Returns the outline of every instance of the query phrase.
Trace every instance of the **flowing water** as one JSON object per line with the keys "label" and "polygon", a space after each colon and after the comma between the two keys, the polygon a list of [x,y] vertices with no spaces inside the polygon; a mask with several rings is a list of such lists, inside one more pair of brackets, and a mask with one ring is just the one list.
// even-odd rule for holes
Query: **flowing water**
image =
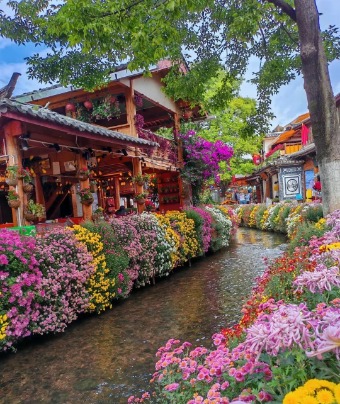
{"label": "flowing water", "polygon": [[178,270],[169,278],[157,281],[156,285],[135,291],[127,300],[117,303],[113,309],[98,316],[88,316],[70,325],[63,334],[41,337],[21,344],[17,353],[0,354],[0,403],[111,403],[115,404],[126,403],[130,394],[137,394],[147,388],[149,379],[154,371],[155,355],[158,348],[171,338],[189,341],[195,346],[200,345],[211,347],[211,335],[239,320],[242,302],[247,298],[254,283],[254,279],[262,273],[265,267],[263,259],[277,257],[282,251],[282,245],[286,239],[281,235],[240,228],[230,247],[192,263],[192,267]]}

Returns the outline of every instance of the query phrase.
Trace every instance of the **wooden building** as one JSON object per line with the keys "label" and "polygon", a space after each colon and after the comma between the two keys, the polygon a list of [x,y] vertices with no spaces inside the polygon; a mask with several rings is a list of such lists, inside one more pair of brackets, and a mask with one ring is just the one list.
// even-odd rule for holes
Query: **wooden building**
{"label": "wooden building", "polygon": [[[69,217],[74,218],[91,218],[93,210],[100,206],[107,210],[109,202],[111,212],[123,203],[128,207],[132,207],[134,198],[138,195],[153,191],[131,181],[137,174],[150,174],[154,187],[153,192],[157,195],[160,211],[179,208],[188,202],[179,175],[182,159],[181,148],[176,135],[180,120],[193,114],[198,114],[197,109],[191,110],[185,102],[176,103],[166,97],[163,91],[162,79],[170,67],[165,61],[151,69],[151,77],[146,77],[140,72],[128,72],[124,65],[112,75],[112,80],[106,87],[94,92],[89,92],[71,87],[53,86],[0,101],[0,224],[9,222],[18,225],[28,224],[24,216],[27,200],[31,199],[45,206],[47,221]],[[13,187],[6,184],[6,167],[15,166],[29,168],[33,178],[34,187],[30,194],[25,193],[22,179]],[[10,190],[16,189],[22,203],[18,209],[10,209],[5,198]],[[80,203],[79,192],[90,188],[94,202],[89,205]],[[153,131],[161,127],[173,128],[174,137],[170,139],[155,135]],[[144,204],[137,204],[138,211],[144,210]],[[90,176],[82,175],[85,170]]]}

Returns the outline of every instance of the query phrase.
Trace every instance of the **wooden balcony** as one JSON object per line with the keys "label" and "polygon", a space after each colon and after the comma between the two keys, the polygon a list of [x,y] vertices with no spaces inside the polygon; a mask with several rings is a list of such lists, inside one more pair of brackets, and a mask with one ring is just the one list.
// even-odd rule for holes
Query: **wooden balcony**
{"label": "wooden balcony", "polygon": [[302,148],[302,144],[301,143],[297,143],[291,144],[285,144],[284,153],[284,154],[288,155],[294,153],[298,151]]}

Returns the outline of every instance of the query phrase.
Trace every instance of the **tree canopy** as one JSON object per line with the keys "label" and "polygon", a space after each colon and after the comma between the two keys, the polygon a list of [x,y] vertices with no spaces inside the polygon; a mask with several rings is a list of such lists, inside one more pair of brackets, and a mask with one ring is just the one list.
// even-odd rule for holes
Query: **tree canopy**
{"label": "tree canopy", "polygon": [[[252,0],[142,0],[71,0],[59,2],[44,0],[8,1],[15,14],[11,17],[2,12],[0,16],[0,35],[10,38],[19,43],[30,41],[46,45],[50,50],[47,55],[27,57],[29,75],[43,82],[57,81],[64,85],[71,83],[89,90],[103,84],[120,63],[127,62],[130,69],[147,69],[165,57],[176,63],[184,58],[190,65],[190,73],[184,74],[176,67],[166,79],[168,92],[175,99],[182,98],[194,102],[200,101],[205,91],[205,82],[213,77],[222,66],[229,74],[224,78],[225,84],[244,75],[251,55],[259,58],[259,69],[252,81],[258,85],[260,105],[268,107],[269,97],[301,72],[301,60],[299,56],[299,41],[295,13],[291,6],[293,1],[270,0],[266,1]],[[337,27],[332,26],[323,33],[329,61],[339,56],[340,46]],[[231,86],[223,85],[213,101],[224,103],[230,94]]]}
{"label": "tree canopy", "polygon": [[[328,62],[339,57],[340,41],[338,27],[332,26],[321,33],[316,0],[95,0],[72,0],[62,1],[36,0],[8,1],[15,15],[10,16],[0,12],[0,34],[19,43],[30,41],[46,45],[51,51],[45,56],[34,55],[28,59],[30,75],[43,82],[58,81],[62,84],[72,83],[87,89],[95,88],[104,82],[120,63],[127,62],[130,69],[140,68],[147,70],[161,59],[172,59],[174,67],[166,79],[168,93],[175,99],[182,98],[196,102],[203,98],[205,90],[204,83],[216,75],[222,66],[227,72],[225,85],[244,76],[251,56],[259,59],[259,68],[252,78],[258,89],[258,118],[267,121],[271,96],[283,86],[302,72],[310,111],[314,137],[323,183],[325,213],[340,207],[340,180],[336,174],[340,169],[340,131],[336,115],[336,108],[328,72]],[[214,100],[215,105],[229,98],[231,86],[223,85]],[[179,67],[184,58],[191,67],[187,75]]]}

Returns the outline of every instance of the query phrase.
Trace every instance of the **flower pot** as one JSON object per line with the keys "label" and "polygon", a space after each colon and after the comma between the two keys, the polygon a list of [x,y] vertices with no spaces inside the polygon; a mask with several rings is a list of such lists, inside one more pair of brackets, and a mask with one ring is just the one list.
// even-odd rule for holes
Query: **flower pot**
{"label": "flower pot", "polygon": [[14,200],[10,200],[9,199],[8,204],[11,208],[18,209],[20,205],[20,200],[18,199],[12,199]]}
{"label": "flower pot", "polygon": [[35,214],[27,212],[25,212],[24,215],[25,219],[30,222],[35,222],[39,219],[38,218]]}
{"label": "flower pot", "polygon": [[18,183],[18,178],[6,178],[5,182],[10,186],[16,186]]}
{"label": "flower pot", "polygon": [[39,223],[44,223],[46,220],[46,216],[41,216],[40,218],[40,216],[36,218],[36,222]]}
{"label": "flower pot", "polygon": [[23,190],[25,193],[29,193],[32,192],[33,188],[33,185],[31,184],[23,184]]}
{"label": "flower pot", "polygon": [[94,201],[94,199],[92,198],[90,199],[82,199],[81,202],[83,205],[90,206]]}
{"label": "flower pot", "polygon": [[143,205],[145,202],[145,198],[140,198],[142,199],[139,199],[135,202],[139,205]]}

